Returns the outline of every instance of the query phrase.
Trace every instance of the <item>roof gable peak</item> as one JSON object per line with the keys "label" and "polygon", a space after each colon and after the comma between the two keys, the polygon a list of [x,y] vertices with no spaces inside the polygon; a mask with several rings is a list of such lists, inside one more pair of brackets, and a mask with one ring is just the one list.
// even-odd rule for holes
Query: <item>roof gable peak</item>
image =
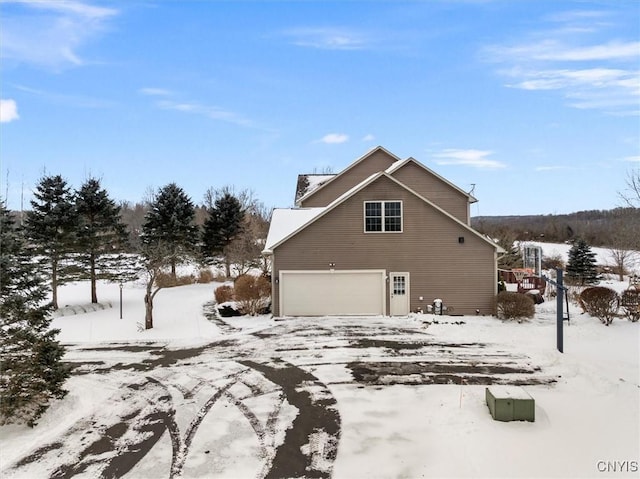
{"label": "roof gable peak", "polygon": [[300,205],[305,200],[331,183],[335,180],[351,170],[352,169],[359,164],[365,161],[376,153],[381,152],[387,155],[395,162],[401,161],[401,158],[391,152],[382,146],[379,145],[371,149],[351,163],[337,174],[325,181],[317,187],[307,192],[298,198],[296,198],[296,205]]}
{"label": "roof gable peak", "polygon": [[469,203],[474,203],[478,201],[471,193],[472,192],[467,192],[434,171],[419,161],[412,157],[406,159],[399,162],[395,163],[385,170],[385,172],[391,175],[405,166],[410,163],[412,163],[416,165],[439,180],[456,190],[468,198]]}

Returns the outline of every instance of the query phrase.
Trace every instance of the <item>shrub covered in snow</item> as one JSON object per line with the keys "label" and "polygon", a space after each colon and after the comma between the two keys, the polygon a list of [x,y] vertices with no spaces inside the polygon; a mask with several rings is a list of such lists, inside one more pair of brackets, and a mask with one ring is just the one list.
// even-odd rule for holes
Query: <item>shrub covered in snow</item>
{"label": "shrub covered in snow", "polygon": [[616,291],[609,288],[598,286],[586,288],[580,295],[580,304],[585,312],[599,319],[606,325],[610,325],[614,317],[618,310],[620,299]]}
{"label": "shrub covered in snow", "polygon": [[542,261],[542,269],[552,269],[554,270],[558,268],[564,269],[565,265],[565,262],[561,254],[556,252],[550,256],[543,256]]}
{"label": "shrub covered in snow", "polygon": [[264,276],[242,275],[236,279],[234,284],[235,298],[238,304],[240,311],[244,314],[254,315],[261,314],[268,307],[270,302],[271,288],[270,282]]}
{"label": "shrub covered in snow", "polygon": [[627,289],[621,293],[621,299],[620,303],[625,315],[629,320],[633,322],[637,322],[640,318],[640,290],[636,289]]}
{"label": "shrub covered in snow", "polygon": [[197,282],[200,283],[209,283],[213,282],[214,278],[214,276],[213,272],[209,269],[200,269],[198,272],[198,278]]}
{"label": "shrub covered in snow", "polygon": [[194,276],[190,275],[178,275],[174,278],[171,273],[167,273],[161,272],[156,278],[155,282],[158,287],[164,288],[194,284],[196,281]]}
{"label": "shrub covered in snow", "polygon": [[220,286],[214,290],[214,294],[216,302],[220,304],[234,300],[234,290],[233,286],[224,284]]}
{"label": "shrub covered in snow", "polygon": [[501,319],[511,319],[532,318],[535,313],[535,307],[533,299],[528,295],[512,292],[502,291],[495,297],[495,305],[494,309],[497,317]]}

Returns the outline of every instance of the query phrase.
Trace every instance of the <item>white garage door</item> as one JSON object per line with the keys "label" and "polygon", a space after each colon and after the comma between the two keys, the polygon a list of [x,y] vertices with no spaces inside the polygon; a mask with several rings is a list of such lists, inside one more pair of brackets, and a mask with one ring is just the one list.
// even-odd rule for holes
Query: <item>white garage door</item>
{"label": "white garage door", "polygon": [[361,315],[385,315],[385,270],[342,270],[324,271],[280,271],[279,279],[280,287],[280,315],[285,316]]}

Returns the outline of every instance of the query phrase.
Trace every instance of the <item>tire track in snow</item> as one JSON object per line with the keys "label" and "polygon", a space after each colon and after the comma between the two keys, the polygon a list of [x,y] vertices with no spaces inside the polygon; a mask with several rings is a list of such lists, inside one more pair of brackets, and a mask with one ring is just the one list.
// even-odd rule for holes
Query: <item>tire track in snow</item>
{"label": "tire track in snow", "polygon": [[279,362],[275,364],[261,363],[245,359],[241,363],[261,373],[270,381],[280,386],[288,402],[300,411],[291,426],[286,432],[284,442],[277,449],[270,468],[264,477],[270,479],[286,477],[291,478],[311,477],[316,478],[330,478],[340,436],[341,423],[336,401],[329,389],[312,374],[290,363]]}
{"label": "tire track in snow", "polygon": [[114,404],[125,404],[129,407],[122,409],[115,408],[114,413],[106,415],[98,411],[91,416],[78,421],[52,442],[39,447],[28,456],[20,460],[8,470],[14,472],[23,471],[23,475],[29,476],[29,466],[34,463],[51,461],[55,468],[47,472],[49,478],[65,478],[83,474],[99,475],[108,478],[121,477],[133,468],[155,445],[164,433],[165,425],[174,414],[171,398],[163,388],[159,388],[153,378],[145,378],[140,382],[123,384],[118,394],[114,394],[108,401]]}

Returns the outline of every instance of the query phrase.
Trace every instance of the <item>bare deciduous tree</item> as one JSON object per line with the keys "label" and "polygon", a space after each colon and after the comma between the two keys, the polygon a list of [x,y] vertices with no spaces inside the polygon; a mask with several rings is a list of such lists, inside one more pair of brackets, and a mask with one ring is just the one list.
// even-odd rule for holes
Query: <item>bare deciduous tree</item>
{"label": "bare deciduous tree", "polygon": [[630,250],[612,248],[609,251],[610,258],[611,258],[615,267],[620,281],[624,281],[624,275],[625,271],[635,263],[635,258],[636,254],[634,251]]}
{"label": "bare deciduous tree", "polygon": [[264,247],[268,226],[268,222],[256,207],[245,213],[242,223],[242,228],[241,233],[225,248],[225,253],[235,268],[238,276],[248,273],[251,268],[260,268],[263,274],[268,274],[269,271],[264,262],[261,253]]}
{"label": "bare deciduous tree", "polygon": [[171,249],[161,242],[154,244],[144,244],[142,248],[142,260],[143,270],[146,277],[146,287],[144,299],[145,307],[145,329],[149,329],[153,328],[153,302],[155,297],[163,286],[157,280],[161,273],[171,266],[170,253]]}
{"label": "bare deciduous tree", "polygon": [[620,281],[624,281],[624,271],[634,266],[637,259],[638,254],[636,250],[640,248],[640,241],[638,233],[639,222],[630,221],[625,225],[617,230],[611,247],[609,250],[609,254],[618,275]]}
{"label": "bare deciduous tree", "polygon": [[640,169],[635,169],[628,172],[626,180],[626,189],[618,194],[627,206],[631,207],[640,207]]}

